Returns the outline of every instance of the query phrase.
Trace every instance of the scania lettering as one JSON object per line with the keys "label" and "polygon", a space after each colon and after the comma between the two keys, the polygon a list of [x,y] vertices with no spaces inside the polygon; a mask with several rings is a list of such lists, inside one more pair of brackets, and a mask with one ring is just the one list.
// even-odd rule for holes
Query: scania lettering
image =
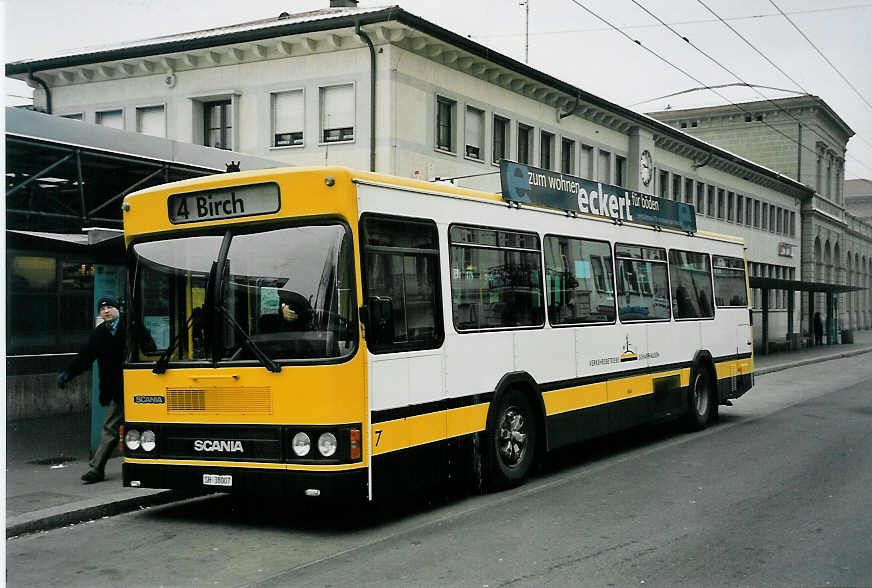
{"label": "scania lettering", "polygon": [[244,452],[241,441],[226,441],[196,440],[194,443],[194,450],[200,452]]}

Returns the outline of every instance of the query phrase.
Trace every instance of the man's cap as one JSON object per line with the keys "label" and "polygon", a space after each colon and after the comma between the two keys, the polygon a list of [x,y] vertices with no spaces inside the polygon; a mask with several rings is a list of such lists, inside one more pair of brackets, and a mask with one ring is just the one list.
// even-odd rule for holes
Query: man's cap
{"label": "man's cap", "polygon": [[104,306],[108,306],[113,307],[117,309],[118,305],[116,299],[110,296],[104,296],[99,299],[97,305],[98,310]]}

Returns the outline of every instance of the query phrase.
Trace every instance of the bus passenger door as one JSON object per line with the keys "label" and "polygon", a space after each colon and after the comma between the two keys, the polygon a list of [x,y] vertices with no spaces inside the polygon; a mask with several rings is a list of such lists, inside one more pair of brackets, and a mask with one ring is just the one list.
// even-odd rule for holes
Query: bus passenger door
{"label": "bus passenger door", "polygon": [[446,428],[445,386],[442,347],[444,336],[441,307],[437,226],[432,221],[385,215],[364,214],[360,222],[363,267],[366,343],[369,354],[369,399],[372,427],[372,488],[375,495],[383,495],[386,490],[399,491],[429,484],[443,474]]}

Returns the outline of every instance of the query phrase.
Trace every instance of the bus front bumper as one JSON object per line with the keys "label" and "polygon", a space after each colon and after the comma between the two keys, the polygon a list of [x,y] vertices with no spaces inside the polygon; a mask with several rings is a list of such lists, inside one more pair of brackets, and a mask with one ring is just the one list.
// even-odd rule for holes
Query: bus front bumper
{"label": "bus front bumper", "polygon": [[323,471],[222,467],[194,465],[179,465],[136,463],[124,462],[122,466],[123,487],[174,489],[193,493],[214,492],[228,492],[264,496],[311,497],[335,501],[365,499],[368,495],[368,476],[366,467],[339,471]]}

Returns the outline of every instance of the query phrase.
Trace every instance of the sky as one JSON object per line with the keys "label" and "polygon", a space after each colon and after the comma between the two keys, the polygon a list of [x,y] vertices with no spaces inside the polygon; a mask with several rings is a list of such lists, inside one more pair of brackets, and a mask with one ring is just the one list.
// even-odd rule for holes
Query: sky
{"label": "sky", "polygon": [[[640,112],[715,105],[785,97],[807,92],[821,97],[856,133],[847,146],[846,179],[872,177],[872,0],[526,0],[462,0],[392,0],[407,11],[471,39],[608,100]],[[192,31],[329,6],[329,0],[231,0],[5,0],[5,61],[49,57],[74,49]],[[21,82],[6,80],[6,104],[27,104],[32,91]],[[701,87],[751,83],[754,87],[728,87],[674,94]],[[361,8],[391,5],[391,0],[360,0]]]}

